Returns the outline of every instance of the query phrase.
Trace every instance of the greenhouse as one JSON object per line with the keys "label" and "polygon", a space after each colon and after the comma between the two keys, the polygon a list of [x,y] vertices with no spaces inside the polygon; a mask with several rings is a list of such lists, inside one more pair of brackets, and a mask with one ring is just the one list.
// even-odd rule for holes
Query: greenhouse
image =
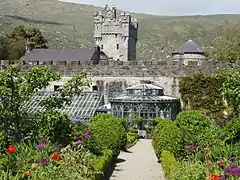
{"label": "greenhouse", "polygon": [[[103,95],[96,92],[82,92],[81,95],[73,97],[71,104],[68,106],[66,106],[60,110],[63,113],[67,114],[72,120],[82,122],[87,122],[90,118],[94,116],[98,108],[104,104],[104,102]],[[29,113],[35,113],[43,110],[44,107],[40,105],[41,101],[42,101],[51,96],[57,96],[59,92],[43,91],[38,91],[25,105],[24,103],[23,109],[24,109]]]}
{"label": "greenhouse", "polygon": [[164,95],[164,88],[155,85],[149,81],[141,81],[140,84],[135,85],[127,88],[125,92],[121,95],[117,97],[110,99],[109,101],[111,104],[111,113],[115,116],[129,119],[133,121],[138,117],[144,120],[146,125],[147,124],[158,117],[171,119],[175,119],[180,110],[180,101],[178,98],[166,95]]}

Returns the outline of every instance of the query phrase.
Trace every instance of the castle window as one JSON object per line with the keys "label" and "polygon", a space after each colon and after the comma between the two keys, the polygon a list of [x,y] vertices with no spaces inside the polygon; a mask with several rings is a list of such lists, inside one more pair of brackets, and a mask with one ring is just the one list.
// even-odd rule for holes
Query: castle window
{"label": "castle window", "polygon": [[117,44],[116,48],[117,46],[117,50],[119,50],[119,44]]}
{"label": "castle window", "polygon": [[105,48],[103,47],[105,46],[101,45],[101,49]]}
{"label": "castle window", "polygon": [[58,85],[54,85],[54,92],[58,91],[60,86]]}
{"label": "castle window", "polygon": [[117,38],[117,34],[115,34],[115,38]]}
{"label": "castle window", "polygon": [[92,91],[94,92],[98,92],[98,86],[92,86]]}

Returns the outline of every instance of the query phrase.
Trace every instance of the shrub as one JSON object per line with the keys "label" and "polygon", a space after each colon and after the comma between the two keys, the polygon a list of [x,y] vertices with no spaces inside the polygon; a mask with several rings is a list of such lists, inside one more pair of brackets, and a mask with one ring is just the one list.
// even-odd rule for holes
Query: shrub
{"label": "shrub", "polygon": [[173,173],[171,178],[175,180],[202,180],[206,179],[207,175],[205,171],[205,165],[200,162],[201,161],[197,162],[186,161],[181,163],[181,168],[180,168],[174,173]]}
{"label": "shrub", "polygon": [[126,145],[127,137],[125,129],[120,119],[117,118],[110,115],[100,114],[102,115],[95,116],[97,117],[92,119],[94,120],[89,124],[89,129],[94,132],[93,137],[86,141],[87,145],[87,146],[90,150],[91,151],[96,154],[101,154],[101,151],[109,149],[113,151],[113,155],[116,156],[118,155],[121,149],[125,149]]}
{"label": "shrub", "polygon": [[235,143],[239,141],[240,137],[240,118],[234,118],[230,121],[229,121],[223,129],[223,134],[225,135],[226,139],[227,142],[230,143]]}
{"label": "shrub", "polygon": [[52,111],[45,113],[42,118],[41,116],[40,122],[39,133],[39,137],[50,137],[48,138],[52,141],[50,142],[66,145],[70,143],[72,131],[72,128],[74,125],[72,121],[66,115],[58,113],[57,111]]}
{"label": "shrub", "polygon": [[95,169],[96,173],[97,171],[96,178],[94,179],[99,179],[104,175],[104,171],[105,173],[109,167],[109,165],[111,165],[113,158],[113,152],[110,150],[106,150],[104,151],[102,156],[96,158],[95,160],[96,162],[94,163]]}
{"label": "shrub", "polygon": [[174,122],[170,120],[165,119],[158,123],[158,124],[155,128],[153,134],[153,147],[158,158],[160,158],[160,156],[163,150],[167,150],[171,152],[176,155],[178,152],[180,148],[180,129],[176,126]]}
{"label": "shrub", "polygon": [[128,128],[128,132],[130,133],[134,133],[137,134],[138,132],[137,128],[134,126],[132,126]]}
{"label": "shrub", "polygon": [[172,153],[168,151],[163,150],[161,154],[161,162],[165,176],[167,176],[169,180],[173,179],[172,178],[172,176],[175,172],[176,171],[180,168],[180,165],[178,161],[177,161]]}
{"label": "shrub", "polygon": [[136,134],[132,135],[128,134],[127,137],[127,148],[129,148],[134,145],[134,142],[138,139]]}
{"label": "shrub", "polygon": [[179,114],[178,115],[175,121],[176,125],[181,129],[182,139],[182,141],[183,145],[187,145],[195,143],[200,143],[206,137],[205,134],[210,131],[211,131],[212,127],[211,120],[206,116],[201,113],[202,112],[196,111],[184,111]]}

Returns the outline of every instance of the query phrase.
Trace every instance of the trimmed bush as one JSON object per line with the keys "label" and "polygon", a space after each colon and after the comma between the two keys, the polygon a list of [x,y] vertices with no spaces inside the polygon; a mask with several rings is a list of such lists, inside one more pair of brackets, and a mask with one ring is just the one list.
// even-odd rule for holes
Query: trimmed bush
{"label": "trimmed bush", "polygon": [[95,179],[101,179],[101,177],[103,177],[105,171],[106,173],[108,169],[112,162],[113,158],[113,154],[111,150],[107,150],[103,152],[103,155],[97,158],[96,157],[96,162],[94,166],[95,166],[95,171],[98,173],[95,175]]}
{"label": "trimmed bush", "polygon": [[179,169],[180,169],[180,165],[178,161],[177,161],[172,153],[168,151],[163,150],[161,154],[161,162],[165,176],[167,176],[169,180],[173,179],[172,177],[175,172]]}
{"label": "trimmed bush", "polygon": [[93,132],[93,136],[87,140],[86,144],[90,151],[91,151],[95,154],[100,154],[104,150],[112,150],[113,152],[113,156],[117,156],[119,153],[121,149],[125,149],[126,148],[127,136],[126,131],[123,125],[121,120],[117,118],[110,115],[101,114],[101,115],[96,116],[93,121],[89,124],[89,129]]}
{"label": "trimmed bush", "polygon": [[201,113],[202,112],[196,111],[182,111],[177,117],[175,121],[176,125],[181,129],[182,139],[182,143],[186,145],[192,144],[194,143],[198,143],[205,139],[205,134],[213,129],[212,126],[211,120],[206,116]]}
{"label": "trimmed bush", "polygon": [[173,121],[165,119],[163,119],[163,120],[159,122],[157,126],[155,128],[153,134],[153,140],[152,138],[153,147],[158,158],[160,159],[160,156],[163,150],[167,150],[171,152],[176,155],[178,152],[180,148],[180,130],[175,124]]}

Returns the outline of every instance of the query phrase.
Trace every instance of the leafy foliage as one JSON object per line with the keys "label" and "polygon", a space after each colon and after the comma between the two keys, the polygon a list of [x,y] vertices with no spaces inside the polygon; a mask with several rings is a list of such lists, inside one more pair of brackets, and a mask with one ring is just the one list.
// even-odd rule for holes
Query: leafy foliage
{"label": "leafy foliage", "polygon": [[196,111],[184,111],[179,114],[178,115],[175,121],[176,124],[181,130],[182,143],[186,145],[197,143],[201,143],[205,138],[205,134],[210,131],[211,128],[212,130],[212,124],[210,119],[206,116],[201,113],[202,112]]}
{"label": "leafy foliage", "polygon": [[223,132],[222,132],[225,136],[228,143],[234,143],[234,144],[239,141],[240,135],[240,118],[238,117],[236,117],[229,121],[223,129]]}
{"label": "leafy foliage", "polygon": [[92,121],[89,125],[89,129],[94,132],[94,133],[91,139],[89,139],[87,147],[94,153],[97,154],[101,154],[102,151],[108,149],[112,150],[115,157],[118,155],[121,149],[125,149],[126,145],[127,138],[126,131],[124,127],[121,122],[121,120],[117,118],[110,115],[102,114],[98,114],[100,115],[95,116]]}
{"label": "leafy foliage", "polygon": [[177,169],[179,170],[175,172],[173,176],[173,179],[186,180],[192,179],[197,180],[201,180],[206,179],[207,176],[205,170],[204,164],[200,162],[193,162],[185,161],[187,162],[182,162],[181,167],[181,168]]}
{"label": "leafy foliage", "polygon": [[49,137],[49,138],[51,141],[52,142],[64,145],[70,144],[69,143],[71,139],[72,129],[74,126],[73,121],[68,118],[65,114],[58,113],[57,111],[48,111],[43,113],[38,124],[39,127],[37,128],[39,129],[38,133],[38,137]]}
{"label": "leafy foliage", "polygon": [[223,115],[224,105],[221,94],[220,90],[222,86],[223,80],[223,78],[219,77],[220,76],[212,75],[194,74],[193,76],[183,77],[180,80],[179,90],[181,94],[182,100],[184,104],[184,108],[187,109],[198,110],[212,117],[213,118],[221,118]]}
{"label": "leafy foliage", "polygon": [[30,70],[26,72],[22,71],[20,66],[14,65],[6,68],[5,70],[0,72],[0,95],[1,99],[0,103],[1,119],[0,117],[1,126],[9,137],[13,136],[15,141],[19,141],[26,133],[28,121],[27,120],[27,114],[21,108],[22,106],[37,90],[47,86],[49,82],[55,80],[59,79],[59,73],[53,70],[51,70],[46,66],[39,66],[30,68]]}
{"label": "leafy foliage", "polygon": [[26,46],[27,45],[30,49],[37,48],[47,48],[46,44],[47,40],[43,36],[41,31],[35,27],[29,27],[27,28],[22,25],[20,25],[13,28],[12,31],[6,34],[7,38],[1,37],[0,40],[0,59],[18,60],[19,59],[25,54]]}
{"label": "leafy foliage", "polygon": [[180,130],[175,124],[173,121],[166,119],[164,119],[158,123],[154,130],[153,135],[152,141],[154,150],[155,150],[156,155],[160,160],[161,154],[163,151],[164,150],[171,152],[176,155],[180,149],[180,138],[181,138],[180,134]]}
{"label": "leafy foliage", "polygon": [[239,116],[240,114],[240,69],[234,68],[236,69],[230,68],[232,69],[226,69],[220,70],[217,75],[223,79],[224,79],[222,86],[220,89],[222,95],[227,102],[229,106],[233,108],[234,115]]}
{"label": "leafy foliage", "polygon": [[178,170],[180,169],[180,165],[178,161],[177,161],[172,153],[168,151],[164,150],[163,150],[161,154],[161,158],[160,158],[164,172],[165,176],[167,176],[169,180],[174,180],[174,178],[172,178],[173,174]]}

